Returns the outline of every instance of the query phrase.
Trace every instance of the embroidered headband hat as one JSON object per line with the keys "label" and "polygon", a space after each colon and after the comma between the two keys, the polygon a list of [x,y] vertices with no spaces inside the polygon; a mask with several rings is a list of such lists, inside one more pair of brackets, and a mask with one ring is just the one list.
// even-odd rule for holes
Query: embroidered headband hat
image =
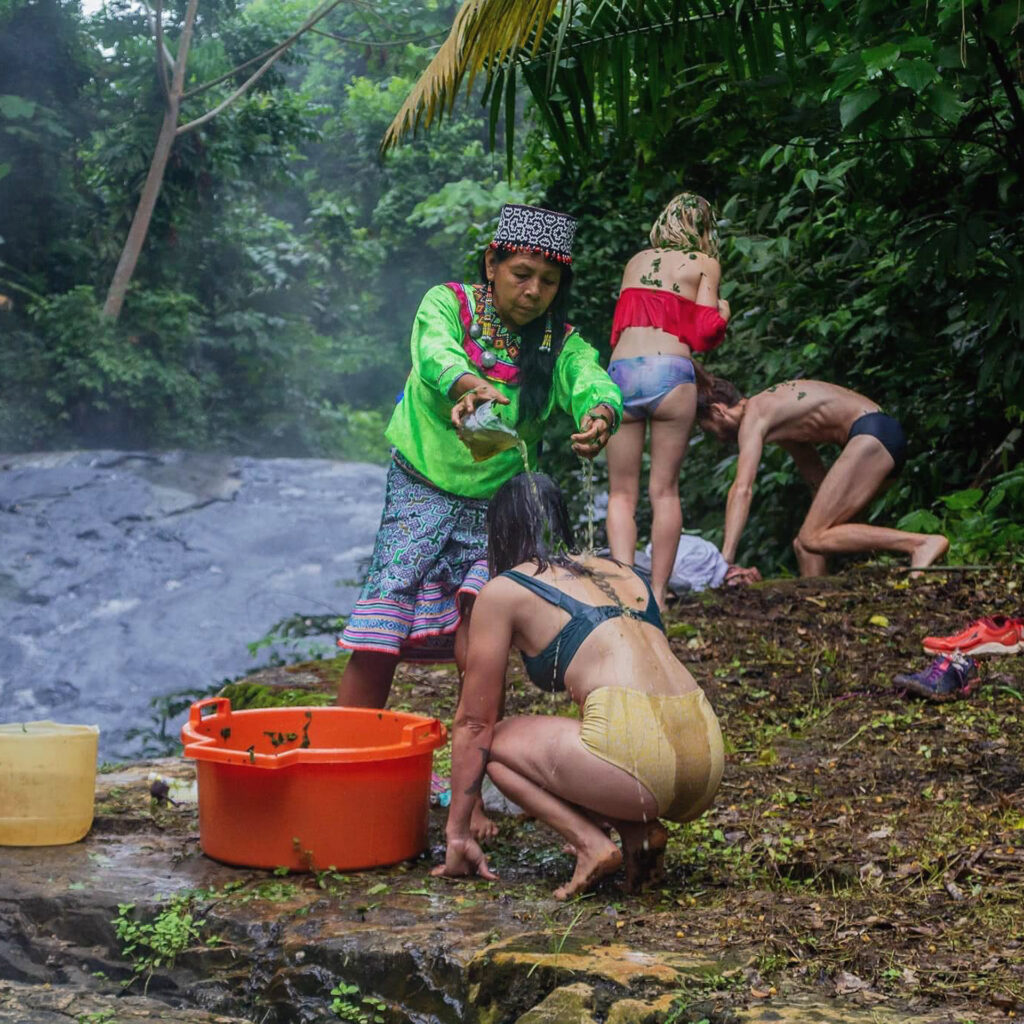
{"label": "embroidered headband hat", "polygon": [[572,248],[577,224],[576,219],[566,214],[537,207],[518,204],[506,204],[501,207],[498,225],[490,248],[535,253],[566,265],[572,265]]}

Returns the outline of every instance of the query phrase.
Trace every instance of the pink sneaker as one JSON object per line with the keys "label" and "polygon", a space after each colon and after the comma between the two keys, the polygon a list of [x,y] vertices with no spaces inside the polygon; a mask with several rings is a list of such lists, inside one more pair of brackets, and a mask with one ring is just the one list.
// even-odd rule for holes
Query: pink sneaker
{"label": "pink sneaker", "polygon": [[976,620],[959,633],[944,637],[926,637],[922,642],[926,651],[938,654],[950,654],[954,652],[975,656],[981,654],[1014,654],[1024,649],[1024,619],[1001,616],[992,616]]}

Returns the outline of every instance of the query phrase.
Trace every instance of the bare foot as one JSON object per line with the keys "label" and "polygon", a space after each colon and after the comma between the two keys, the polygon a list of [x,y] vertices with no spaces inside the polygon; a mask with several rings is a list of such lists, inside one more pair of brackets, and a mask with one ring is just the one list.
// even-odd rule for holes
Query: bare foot
{"label": "bare foot", "polygon": [[471,814],[470,831],[473,838],[479,843],[492,839],[498,834],[498,826],[485,814],[482,801],[478,799],[474,806]]}
{"label": "bare foot", "polygon": [[667,831],[658,819],[647,823],[630,823],[620,828],[626,869],[625,890],[630,893],[638,892],[645,886],[659,883],[665,879],[664,857],[668,839]]}
{"label": "bare foot", "polygon": [[925,568],[943,556],[949,548],[949,542],[946,537],[937,534],[930,535],[913,550],[911,557],[911,567],[916,568]]}
{"label": "bare foot", "polygon": [[614,873],[622,866],[623,858],[618,846],[605,836],[598,849],[578,850],[576,864],[573,876],[567,884],[556,889],[553,895],[556,900],[565,900],[589,889],[601,878]]}
{"label": "bare foot", "polygon": [[[609,839],[613,826],[606,819],[603,815],[597,815],[583,808],[583,813],[593,821],[596,826],[602,830]],[[562,853],[569,856],[577,856],[577,848],[571,843],[565,842],[561,848]]]}

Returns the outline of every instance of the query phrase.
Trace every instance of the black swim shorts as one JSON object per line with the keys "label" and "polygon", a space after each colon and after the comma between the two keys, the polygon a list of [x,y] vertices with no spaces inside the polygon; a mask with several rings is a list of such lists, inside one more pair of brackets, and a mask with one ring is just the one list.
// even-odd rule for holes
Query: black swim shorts
{"label": "black swim shorts", "polygon": [[895,463],[894,473],[899,472],[906,460],[907,438],[898,420],[881,412],[871,412],[860,416],[851,426],[847,441],[858,435],[868,435],[877,438],[891,455]]}

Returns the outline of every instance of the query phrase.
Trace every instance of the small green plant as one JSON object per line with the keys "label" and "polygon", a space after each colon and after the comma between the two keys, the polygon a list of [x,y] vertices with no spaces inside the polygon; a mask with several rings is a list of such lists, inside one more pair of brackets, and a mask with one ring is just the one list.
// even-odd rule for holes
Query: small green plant
{"label": "small green plant", "polygon": [[[733,970],[708,975],[701,980],[686,985],[673,1000],[663,1024],[691,1024],[689,1013],[698,1012],[697,1007],[707,999],[710,993],[726,991],[742,987],[745,983],[741,970]],[[701,1017],[692,1024],[710,1024],[708,1017]]]}
{"label": "small green plant", "polygon": [[113,922],[116,935],[121,944],[123,957],[131,961],[135,975],[146,974],[146,987],[156,967],[173,965],[175,959],[201,937],[191,911],[190,897],[177,897],[151,921],[138,921],[133,918],[134,904],[118,904],[118,915]]}
{"label": "small green plant", "polygon": [[987,495],[982,488],[972,487],[941,496],[938,500],[942,507],[938,515],[928,510],[916,510],[904,516],[896,526],[901,529],[929,532],[941,532],[948,536],[951,544],[948,559],[950,563],[991,562],[1021,562],[1024,546],[1024,527],[1020,520],[1019,511],[1024,500],[1024,467],[1019,466],[996,476],[990,481]]}
{"label": "small green plant", "polygon": [[[677,999],[671,1006],[668,1014],[665,1018],[665,1024],[688,1024],[686,1015],[689,1007],[687,1002],[679,1002]],[[693,1024],[710,1024],[708,1017],[703,1017],[698,1021]]]}
{"label": "small green plant", "polygon": [[361,995],[358,985],[340,982],[331,992],[332,997],[331,1010],[340,1020],[352,1024],[382,1024],[385,1020],[384,1012],[386,1008],[385,1002],[377,997]]}
{"label": "small green plant", "polygon": [[251,891],[252,898],[269,902],[283,902],[295,899],[300,894],[300,887],[294,883],[275,881],[265,881],[256,885]]}
{"label": "small green plant", "polygon": [[337,872],[332,866],[328,868],[314,873],[315,883],[318,888],[333,893],[338,892],[338,887],[342,885],[348,884],[351,880],[350,876]]}
{"label": "small green plant", "polygon": [[290,661],[295,662],[324,659],[329,653],[332,657],[336,654],[336,647],[321,641],[324,636],[338,636],[343,629],[346,621],[345,617],[334,614],[318,615],[296,613],[272,625],[265,635],[247,645],[250,655],[256,657],[261,650],[269,648],[271,664],[281,665],[287,663],[285,659],[275,648],[280,647],[291,647]]}
{"label": "small green plant", "polygon": [[193,702],[213,695],[220,686],[217,684],[211,687],[190,688],[155,697],[150,700],[149,725],[125,730],[127,740],[137,740],[141,747],[140,752],[143,757],[160,757],[175,756],[181,754],[181,742],[176,728],[171,728],[172,723],[189,708]]}
{"label": "small green plant", "polygon": [[[586,911],[586,906],[581,906],[575,913],[563,932],[559,935],[560,924],[553,915],[542,914],[549,932],[549,949],[552,954],[557,955],[561,954],[568,939]],[[593,893],[586,893],[577,898],[574,902],[578,904],[591,897]],[[528,979],[541,963],[537,961],[531,967],[527,975]]]}
{"label": "small green plant", "polygon": [[451,749],[450,744],[446,744],[445,746],[435,751],[433,757],[433,771],[443,778],[449,779],[451,775]]}
{"label": "small green plant", "polygon": [[75,1019],[77,1024],[112,1024],[115,1020],[115,1011],[111,1008],[105,1008],[101,1010],[80,1014]]}

